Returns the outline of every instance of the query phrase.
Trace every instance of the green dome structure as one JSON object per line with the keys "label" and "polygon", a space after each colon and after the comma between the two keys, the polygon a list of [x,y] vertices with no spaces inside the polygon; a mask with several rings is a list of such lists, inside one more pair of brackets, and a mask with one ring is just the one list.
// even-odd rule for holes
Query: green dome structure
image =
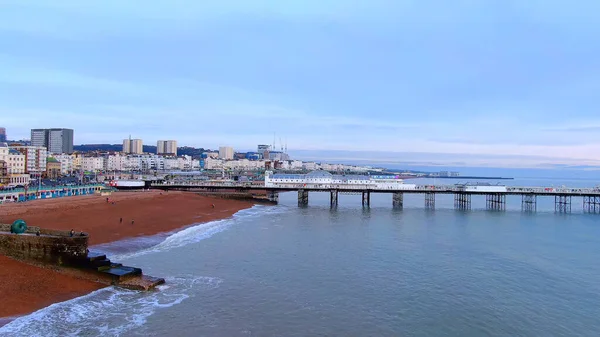
{"label": "green dome structure", "polygon": [[14,221],[12,225],[11,226],[11,233],[20,234],[25,233],[27,229],[27,226],[25,221],[21,219],[17,219],[19,220]]}

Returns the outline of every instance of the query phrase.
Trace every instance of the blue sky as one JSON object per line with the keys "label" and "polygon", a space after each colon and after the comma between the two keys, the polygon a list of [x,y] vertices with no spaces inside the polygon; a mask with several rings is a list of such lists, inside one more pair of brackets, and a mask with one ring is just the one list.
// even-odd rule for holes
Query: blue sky
{"label": "blue sky", "polygon": [[181,145],[212,147],[229,144],[237,149],[253,149],[257,143],[272,143],[274,131],[294,150],[319,152],[323,150],[360,151],[360,157],[392,157],[396,161],[417,156],[421,162],[460,163],[467,165],[600,165],[600,117],[598,100],[600,89],[600,1],[495,0],[407,0],[235,1],[159,0],[147,1],[87,0],[1,0],[0,5],[0,125],[8,128],[9,138],[27,138],[31,127],[74,127],[76,143],[117,143],[130,134],[152,145],[158,139],[177,139]]}

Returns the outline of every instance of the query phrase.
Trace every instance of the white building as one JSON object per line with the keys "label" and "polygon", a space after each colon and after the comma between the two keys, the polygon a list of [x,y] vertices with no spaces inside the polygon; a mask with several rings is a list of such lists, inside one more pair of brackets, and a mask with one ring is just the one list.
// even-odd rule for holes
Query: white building
{"label": "white building", "polygon": [[9,148],[6,143],[0,143],[0,161],[4,161],[6,164],[6,173],[8,176],[8,186],[28,185],[30,181],[30,175],[25,173],[26,167],[26,156],[20,152],[14,149]]}
{"label": "white building", "polygon": [[40,174],[46,171],[46,163],[48,155],[47,149],[43,147],[31,146],[13,146],[9,148],[11,148],[18,151],[24,155],[25,155],[25,173],[32,174]]}
{"label": "white building", "polygon": [[358,175],[334,175],[326,171],[316,171],[306,174],[274,174],[268,170],[265,175],[265,187],[291,187],[318,188],[354,188],[361,189],[366,188],[370,189],[391,190],[408,190],[417,188],[415,184],[404,184],[403,180],[389,175],[374,176]]}
{"label": "white building", "polygon": [[206,158],[205,161],[204,168],[210,170],[223,168],[223,161],[220,159],[216,159],[209,157],[210,158]]}
{"label": "white building", "polygon": [[102,157],[84,157],[82,160],[82,169],[85,171],[92,172],[96,172],[103,171],[105,166],[104,163],[104,158]]}
{"label": "white building", "polygon": [[234,150],[232,147],[222,146],[223,147],[219,147],[219,158],[225,160],[232,160],[234,156]]}
{"label": "white building", "polygon": [[318,165],[314,162],[305,162],[302,164],[302,168],[308,171],[318,170]]}
{"label": "white building", "polygon": [[116,155],[111,155],[107,156],[106,161],[106,170],[111,171],[125,171],[127,170],[128,162],[128,157],[120,154],[114,154]]}
{"label": "white building", "polygon": [[54,158],[58,160],[61,164],[61,174],[65,175],[73,173],[76,169],[74,163],[74,157],[73,155],[65,154],[56,154],[58,155],[54,155]]}

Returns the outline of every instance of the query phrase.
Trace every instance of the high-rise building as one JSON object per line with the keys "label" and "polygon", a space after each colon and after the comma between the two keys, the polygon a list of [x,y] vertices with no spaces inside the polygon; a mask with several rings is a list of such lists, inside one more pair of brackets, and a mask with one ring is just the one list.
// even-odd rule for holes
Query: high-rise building
{"label": "high-rise building", "polygon": [[12,146],[9,148],[16,150],[25,156],[25,173],[32,174],[40,174],[46,171],[46,168],[48,153],[47,149],[45,147],[35,146]]}
{"label": "high-rise building", "polygon": [[173,140],[159,140],[157,143],[157,154],[160,154],[177,155],[177,141]]}
{"label": "high-rise building", "polygon": [[224,147],[219,147],[219,158],[222,159],[229,160],[233,159],[234,155],[234,150],[232,147],[222,146]]}
{"label": "high-rise building", "polygon": [[55,128],[49,129],[31,129],[31,145],[34,146],[43,147],[47,148],[48,152],[57,154],[64,153],[68,154],[73,153],[73,137],[74,133],[73,129]]}
{"label": "high-rise building", "polygon": [[31,132],[31,146],[34,146],[47,147],[47,142],[48,134],[47,129],[32,129]]}
{"label": "high-rise building", "polygon": [[133,139],[129,138],[131,139],[124,139],[123,142],[123,151],[124,153],[133,154],[142,154],[143,152],[143,143],[141,139]]}
{"label": "high-rise building", "polygon": [[5,142],[7,141],[6,130],[4,127],[0,127],[0,144],[1,142]]}

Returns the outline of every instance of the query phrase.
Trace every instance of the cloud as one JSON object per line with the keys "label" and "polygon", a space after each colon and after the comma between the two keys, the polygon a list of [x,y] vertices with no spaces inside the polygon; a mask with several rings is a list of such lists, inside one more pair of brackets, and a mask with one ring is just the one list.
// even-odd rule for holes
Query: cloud
{"label": "cloud", "polygon": [[415,161],[434,164],[442,153],[455,156],[445,161],[457,165],[499,163],[499,156],[518,155],[505,161],[514,164],[594,164],[600,154],[596,96],[600,86],[600,46],[594,42],[600,26],[593,18],[600,5],[587,0],[564,8],[558,2],[522,1],[487,2],[475,1],[282,1],[126,1],[106,0],[78,1],[4,0],[0,20],[0,117],[10,134],[26,138],[31,127],[71,127],[76,129],[76,142],[114,143],[132,133],[150,143],[159,138],[173,138],[184,144],[213,148],[226,143],[240,149],[253,149],[257,143],[270,142],[274,131],[294,149],[317,150],[337,149],[431,154]]}

